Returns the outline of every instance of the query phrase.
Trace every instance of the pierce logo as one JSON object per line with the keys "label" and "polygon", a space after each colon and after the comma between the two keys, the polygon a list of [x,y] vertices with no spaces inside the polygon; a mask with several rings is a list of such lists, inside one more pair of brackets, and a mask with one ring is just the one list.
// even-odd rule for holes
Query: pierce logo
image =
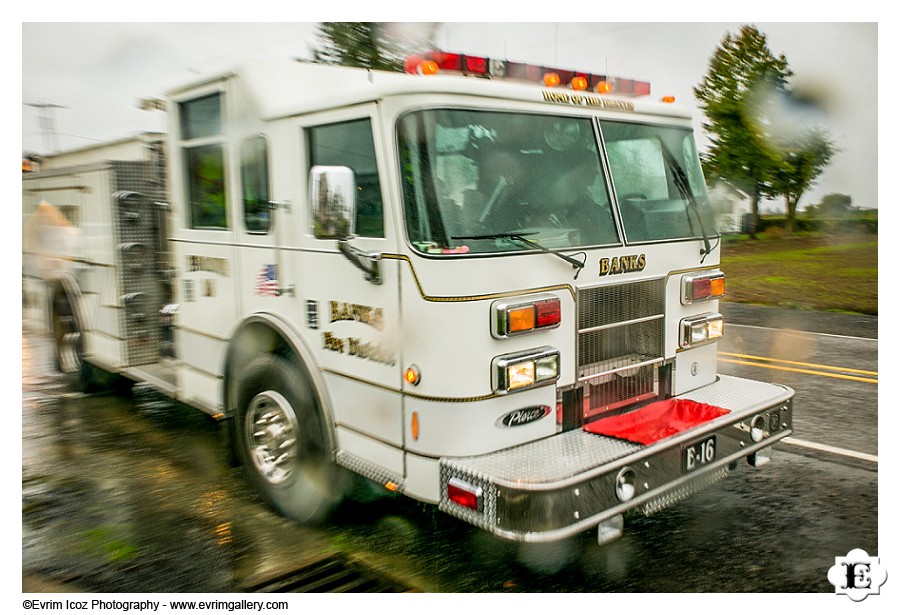
{"label": "pierce logo", "polygon": [[505,427],[514,427],[524,425],[541,419],[548,415],[551,411],[550,406],[538,406],[518,410],[511,412],[503,416],[496,422]]}

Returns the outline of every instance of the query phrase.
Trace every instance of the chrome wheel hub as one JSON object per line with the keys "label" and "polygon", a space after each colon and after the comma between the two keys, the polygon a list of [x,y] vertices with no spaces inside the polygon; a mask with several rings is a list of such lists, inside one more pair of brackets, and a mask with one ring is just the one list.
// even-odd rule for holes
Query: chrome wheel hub
{"label": "chrome wheel hub", "polygon": [[58,338],[58,349],[59,367],[62,372],[68,374],[77,372],[81,368],[82,358],[82,337],[79,329],[71,316],[60,317]]}
{"label": "chrome wheel hub", "polygon": [[288,401],[279,392],[270,390],[258,394],[251,400],[245,420],[245,442],[250,457],[260,475],[269,483],[275,485],[283,483],[291,477],[294,471],[294,463],[297,458],[297,438],[299,430],[295,414]]}

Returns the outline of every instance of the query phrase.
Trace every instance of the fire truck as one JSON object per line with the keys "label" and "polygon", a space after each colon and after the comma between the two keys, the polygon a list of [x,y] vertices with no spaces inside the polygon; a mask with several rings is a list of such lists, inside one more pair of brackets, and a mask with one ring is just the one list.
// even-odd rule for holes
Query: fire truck
{"label": "fire truck", "polygon": [[719,481],[742,464],[764,466],[773,443],[792,433],[792,389],[717,373],[717,344],[725,330],[718,303],[726,291],[719,244],[688,110],[650,95],[650,83],[454,53],[431,52],[408,60],[406,74],[288,61],[251,61],[190,79],[158,100],[167,117],[166,135],[47,158],[38,172],[23,175],[23,292],[54,341],[57,367],[84,391],[139,381],[220,420],[235,457],[262,498],[282,515],[302,523],[323,520],[358,480],[432,505],[496,536],[523,543],[553,542],[594,530],[601,545],[621,536],[627,515],[651,514]]}

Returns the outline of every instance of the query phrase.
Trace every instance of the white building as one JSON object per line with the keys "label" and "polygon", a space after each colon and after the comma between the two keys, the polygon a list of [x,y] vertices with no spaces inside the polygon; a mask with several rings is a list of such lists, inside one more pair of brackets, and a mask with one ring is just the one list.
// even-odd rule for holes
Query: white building
{"label": "white building", "polygon": [[751,204],[749,195],[729,184],[720,180],[708,188],[710,201],[716,214],[718,230],[722,233],[740,233],[742,229],[742,221],[745,214],[751,213]]}

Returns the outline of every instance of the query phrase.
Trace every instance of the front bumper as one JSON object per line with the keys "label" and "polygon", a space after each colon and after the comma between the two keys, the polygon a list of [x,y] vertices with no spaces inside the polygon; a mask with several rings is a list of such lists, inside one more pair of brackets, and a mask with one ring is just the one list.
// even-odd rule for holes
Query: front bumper
{"label": "front bumper", "polygon": [[[440,459],[441,493],[440,509],[501,537],[522,542],[546,542],[559,540],[593,527],[617,515],[630,512],[653,513],[724,477],[734,462],[746,458],[792,433],[792,390],[787,387],[721,375],[714,383],[678,397],[730,410],[726,415],[647,446],[575,429],[544,439],[482,456]],[[481,500],[477,511],[452,502],[447,495],[449,481],[462,482],[479,490]],[[624,503],[616,495],[616,478],[626,468],[634,479],[634,496]],[[685,459],[714,437],[714,457],[687,469]],[[758,442],[751,439],[751,423],[765,426]]]}

